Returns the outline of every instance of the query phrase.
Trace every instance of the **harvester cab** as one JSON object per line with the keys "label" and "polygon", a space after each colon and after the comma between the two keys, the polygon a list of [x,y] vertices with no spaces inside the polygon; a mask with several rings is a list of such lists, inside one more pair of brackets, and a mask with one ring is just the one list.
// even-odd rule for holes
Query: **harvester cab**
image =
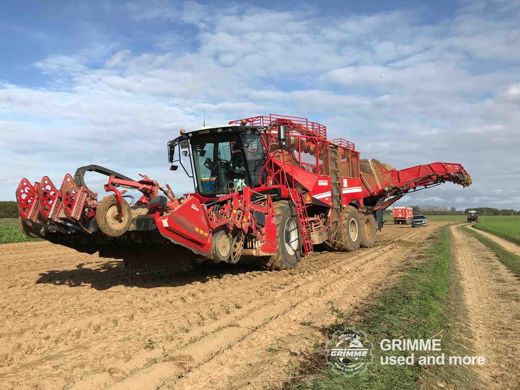
{"label": "harvester cab", "polygon": [[[305,118],[277,115],[268,115],[235,120],[224,126],[205,128],[189,132],[182,131],[178,137],[168,143],[168,157],[172,171],[181,168],[193,181],[195,191],[178,198],[171,189],[144,175],[139,181],[99,166],[80,167],[74,177],[68,173],[58,189],[47,176],[34,184],[23,178],[16,192],[22,227],[26,233],[88,253],[99,252],[100,256],[124,259],[125,265],[142,267],[173,264],[183,259],[235,263],[245,256],[254,257],[267,269],[286,269],[295,267],[302,256],[313,251],[313,246],[321,244],[334,251],[351,251],[374,245],[378,225],[375,217],[406,193],[448,181],[465,186],[471,184],[471,178],[460,164],[438,162],[397,170],[376,160],[362,160],[354,143],[343,139],[329,140],[325,126]],[[109,176],[104,188],[109,194],[98,200],[98,195],[90,190],[83,179],[84,173],[90,170]],[[140,190],[141,196],[133,201],[125,194],[127,189]]]}
{"label": "harvester cab", "polygon": [[[225,127],[207,128],[183,134],[168,143],[170,162],[177,166],[181,165],[187,174],[193,178],[194,187],[197,193],[205,197],[212,198],[237,191],[241,191],[247,186],[252,188],[260,185],[260,172],[265,162],[265,155],[259,131],[256,127],[236,126],[223,126]],[[188,164],[183,157],[188,157]]]}

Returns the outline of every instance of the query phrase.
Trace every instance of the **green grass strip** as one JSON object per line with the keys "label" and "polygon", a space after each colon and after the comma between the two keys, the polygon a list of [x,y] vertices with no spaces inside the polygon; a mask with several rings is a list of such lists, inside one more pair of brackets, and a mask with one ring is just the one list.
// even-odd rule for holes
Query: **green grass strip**
{"label": "green grass strip", "polygon": [[[354,324],[343,317],[334,326],[327,330],[329,334],[345,326],[353,326],[357,329],[366,332],[372,340],[373,360],[366,372],[352,377],[347,377],[326,367],[310,374],[307,378],[291,387],[298,389],[416,389],[423,385],[436,387],[439,382],[445,383],[453,379],[464,377],[463,382],[472,381],[471,373],[458,374],[453,372],[462,369],[451,366],[426,367],[416,366],[392,366],[380,364],[380,355],[399,354],[399,352],[380,352],[379,343],[382,339],[405,338],[442,338],[442,352],[456,354],[450,347],[450,333],[451,325],[454,321],[453,312],[448,306],[453,300],[453,273],[454,269],[449,229],[445,227],[433,241],[432,245],[420,255],[421,261],[410,269],[396,286],[386,291],[364,314],[363,319]],[[411,352],[401,352],[406,355]],[[437,371],[443,371],[440,375]]]}
{"label": "green grass strip", "polygon": [[473,229],[466,227],[462,227],[464,231],[465,231],[477,239],[483,244],[493,251],[499,260],[512,272],[518,277],[520,277],[520,256],[519,256],[508,251],[498,244],[492,240],[488,238],[483,236]]}
{"label": "green grass strip", "polygon": [[0,244],[11,243],[34,241],[35,239],[28,238],[21,230],[18,224],[18,220],[11,218],[2,218],[0,221]]}
{"label": "green grass strip", "polygon": [[[520,239],[517,231],[513,229],[506,225],[498,225],[500,226],[484,224],[480,222],[472,226],[476,229],[481,230],[495,235],[506,240],[516,244],[520,246]],[[520,219],[516,218],[514,221],[520,225]]]}

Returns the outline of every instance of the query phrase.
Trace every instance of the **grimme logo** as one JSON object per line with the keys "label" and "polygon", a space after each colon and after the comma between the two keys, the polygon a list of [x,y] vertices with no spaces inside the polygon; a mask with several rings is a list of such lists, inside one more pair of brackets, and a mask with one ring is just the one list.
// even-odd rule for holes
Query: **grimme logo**
{"label": "grimme logo", "polygon": [[328,364],[336,371],[351,376],[365,371],[367,364],[371,358],[371,346],[367,336],[363,332],[351,329],[346,329],[334,333],[330,342],[326,357]]}

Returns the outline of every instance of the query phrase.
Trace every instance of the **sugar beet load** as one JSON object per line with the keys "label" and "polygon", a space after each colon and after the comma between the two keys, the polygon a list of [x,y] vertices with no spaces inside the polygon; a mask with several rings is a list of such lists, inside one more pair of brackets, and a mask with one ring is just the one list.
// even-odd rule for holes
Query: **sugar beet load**
{"label": "sugar beet load", "polygon": [[[254,257],[269,269],[286,269],[295,267],[301,256],[313,251],[313,246],[323,244],[331,250],[350,251],[373,245],[381,212],[408,192],[448,181],[465,186],[471,185],[471,178],[460,164],[439,162],[397,170],[376,160],[361,160],[353,143],[342,139],[327,140],[326,127],[304,118],[270,115],[232,121],[226,126],[202,129],[182,134],[168,143],[169,159],[173,170],[180,164],[193,179],[196,191],[177,199],[169,186],[163,188],[155,181],[145,176],[140,180],[133,180],[118,173],[95,165],[79,168],[74,176],[67,174],[58,189],[47,176],[33,185],[26,179],[22,179],[16,193],[22,226],[26,233],[88,253],[98,252],[103,257],[122,258],[128,266],[150,258],[168,265],[187,258],[217,262],[235,263],[245,256]],[[84,182],[85,171],[93,171],[109,176],[104,189],[111,194],[100,199]],[[137,189],[143,195],[130,205],[123,189]]]}

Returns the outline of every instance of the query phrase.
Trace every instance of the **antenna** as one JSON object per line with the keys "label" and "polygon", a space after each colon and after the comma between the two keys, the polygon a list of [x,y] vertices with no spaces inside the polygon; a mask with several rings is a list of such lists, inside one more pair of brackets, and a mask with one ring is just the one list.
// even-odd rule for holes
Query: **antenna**
{"label": "antenna", "polygon": [[206,120],[205,113],[206,115],[206,111],[204,108],[203,113],[203,127],[207,126],[206,125]]}

